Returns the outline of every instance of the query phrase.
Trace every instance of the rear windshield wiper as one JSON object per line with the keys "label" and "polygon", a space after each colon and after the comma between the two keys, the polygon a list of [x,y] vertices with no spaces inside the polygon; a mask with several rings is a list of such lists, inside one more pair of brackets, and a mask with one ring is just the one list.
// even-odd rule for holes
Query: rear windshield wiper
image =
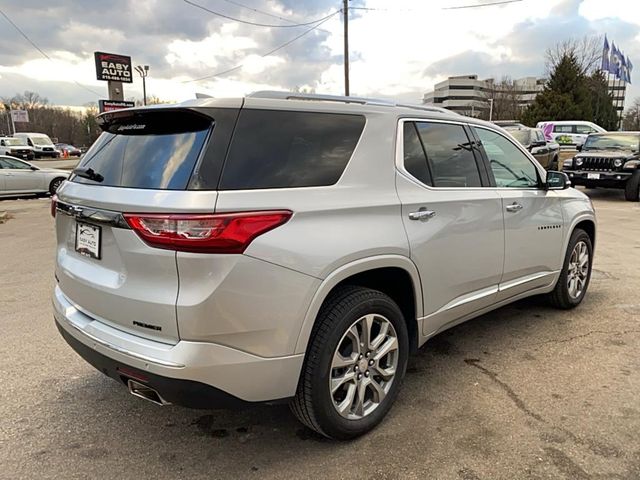
{"label": "rear windshield wiper", "polygon": [[104,179],[103,175],[94,171],[92,168],[84,167],[79,167],[74,169],[72,173],[78,176],[97,182],[102,182]]}

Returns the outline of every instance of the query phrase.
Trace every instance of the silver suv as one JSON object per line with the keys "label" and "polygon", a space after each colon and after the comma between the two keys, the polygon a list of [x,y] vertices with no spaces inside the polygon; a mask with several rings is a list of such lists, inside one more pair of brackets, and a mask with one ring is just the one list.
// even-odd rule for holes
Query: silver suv
{"label": "silver suv", "polygon": [[586,196],[569,187],[565,174],[545,171],[525,149],[499,127],[437,108],[400,105],[366,99],[259,92],[243,99],[201,99],[177,105],[124,110],[100,115],[103,133],[53,200],[57,237],[56,287],[53,296],[55,321],[62,336],[87,362],[128,387],[132,394],[162,405],[171,403],[200,408],[287,400],[302,423],[326,436],[343,440],[361,435],[381,421],[397,397],[409,354],[439,332],[503,305],[531,295],[544,294],[559,308],[573,308],[581,302],[589,285],[596,225],[593,207]]}

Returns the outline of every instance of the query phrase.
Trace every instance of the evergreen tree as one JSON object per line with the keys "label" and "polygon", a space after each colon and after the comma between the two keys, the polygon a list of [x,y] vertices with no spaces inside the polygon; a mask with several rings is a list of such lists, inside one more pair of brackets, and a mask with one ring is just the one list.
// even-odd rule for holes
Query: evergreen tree
{"label": "evergreen tree", "polygon": [[611,97],[608,93],[606,80],[600,72],[594,72],[591,76],[587,76],[573,53],[567,53],[560,58],[543,90],[523,113],[522,120],[525,124],[532,126],[541,121],[556,120],[580,120],[593,121],[606,128],[614,128],[616,119]]}
{"label": "evergreen tree", "polygon": [[612,97],[609,92],[609,88],[607,80],[603,72],[596,69],[588,79],[588,83],[591,95],[591,99],[592,121],[607,130],[617,130],[618,126],[618,114],[614,106]]}

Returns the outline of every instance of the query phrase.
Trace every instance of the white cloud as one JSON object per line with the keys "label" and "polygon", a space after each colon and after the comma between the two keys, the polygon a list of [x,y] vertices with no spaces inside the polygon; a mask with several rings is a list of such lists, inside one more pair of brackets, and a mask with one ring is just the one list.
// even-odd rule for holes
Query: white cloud
{"label": "white cloud", "polygon": [[[363,5],[376,11],[355,11],[350,22],[351,90],[353,94],[366,95],[399,96],[406,100],[419,101],[423,93],[452,72],[428,68],[443,60],[468,52],[475,52],[490,63],[539,65],[539,71],[530,71],[530,75],[543,74],[545,37],[529,47],[506,42],[505,38],[523,38],[516,29],[552,21],[581,22],[593,31],[622,23],[640,25],[640,8],[629,8],[630,0],[531,0],[498,6],[464,9],[444,9],[453,5],[469,4],[474,0],[396,0],[366,0]],[[183,33],[153,46],[155,56],[150,60],[151,72],[147,82],[148,94],[176,101],[192,98],[197,90],[218,96],[239,96],[258,89],[284,89],[299,85],[326,93],[341,94],[344,87],[341,59],[343,46],[342,23],[338,14],[320,27],[329,33],[319,50],[317,43],[309,53],[300,47],[313,38],[314,32],[272,56],[262,57],[263,53],[286,41],[286,32],[246,26],[212,17],[203,23],[203,36],[190,35],[188,22]],[[97,49],[127,53],[128,38],[124,30],[108,30],[84,23],[80,17],[69,21],[59,33],[59,38],[75,40],[76,50],[48,51],[54,62],[32,55],[30,60],[0,64],[0,73],[23,75],[31,80],[69,82],[73,79],[101,93],[106,91],[106,84],[96,80],[92,52]],[[268,0],[259,7],[280,16],[305,20],[301,3],[295,13],[288,10],[277,0]],[[208,75],[241,64],[242,68],[220,77],[189,84],[186,80]],[[151,14],[153,9],[163,9],[164,2],[138,0],[139,12]],[[125,97],[141,96],[141,82],[137,77],[132,85],[125,85]],[[235,11],[236,16],[256,20],[265,18],[244,10]],[[306,74],[298,60],[319,66],[314,74]],[[153,39],[153,33],[142,22],[137,30]],[[139,51],[136,57],[145,57],[144,45],[135,44]],[[461,65],[459,70],[470,69],[467,73],[485,73],[473,71],[474,66]],[[291,28],[289,39],[304,30]],[[509,71],[497,71],[497,75],[514,75]],[[629,44],[629,54],[636,47]],[[1,96],[16,92],[0,92]],[[567,37],[576,34],[567,30]],[[164,69],[157,64],[165,61]],[[271,17],[270,22],[280,23]]]}

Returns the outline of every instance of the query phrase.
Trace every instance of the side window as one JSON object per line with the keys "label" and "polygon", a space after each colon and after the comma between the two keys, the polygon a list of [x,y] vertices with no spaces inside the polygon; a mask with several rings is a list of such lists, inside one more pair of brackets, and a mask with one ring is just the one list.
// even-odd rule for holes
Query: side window
{"label": "side window", "polygon": [[16,159],[8,158],[7,158],[2,159],[2,160],[4,164],[4,168],[11,169],[30,169],[29,165],[23,162]]}
{"label": "side window", "polygon": [[5,146],[5,141],[3,140],[0,141],[0,146]]}
{"label": "side window", "polygon": [[33,143],[29,137],[27,140],[27,142],[29,146],[33,146]]}
{"label": "side window", "polygon": [[426,156],[416,129],[415,122],[405,122],[403,132],[404,160],[404,166],[407,172],[426,185],[431,185],[430,173],[428,169]]}
{"label": "side window", "polygon": [[494,176],[497,187],[510,188],[527,188],[538,187],[538,173],[536,168],[526,155],[512,143],[509,140],[495,132],[481,128],[475,128],[476,133],[481,142],[483,148],[490,163],[491,170]]}
{"label": "side window", "polygon": [[595,130],[591,127],[587,125],[576,125],[576,133],[581,134],[586,134],[593,133]]}
{"label": "side window", "polygon": [[573,126],[571,125],[555,125],[554,128],[554,132],[557,133],[573,133]]}
{"label": "side window", "polygon": [[545,142],[546,143],[544,135],[541,130],[536,130],[536,137],[537,141],[541,142]]}
{"label": "side window", "polygon": [[461,125],[441,123],[417,122],[416,125],[426,153],[429,169],[431,173],[433,187],[478,187],[482,186],[478,167],[472,149],[472,145]]}
{"label": "side window", "polygon": [[243,109],[239,116],[220,182],[220,189],[224,190],[326,186],[335,184],[347,167],[365,126],[365,119],[362,115],[251,109]]}

